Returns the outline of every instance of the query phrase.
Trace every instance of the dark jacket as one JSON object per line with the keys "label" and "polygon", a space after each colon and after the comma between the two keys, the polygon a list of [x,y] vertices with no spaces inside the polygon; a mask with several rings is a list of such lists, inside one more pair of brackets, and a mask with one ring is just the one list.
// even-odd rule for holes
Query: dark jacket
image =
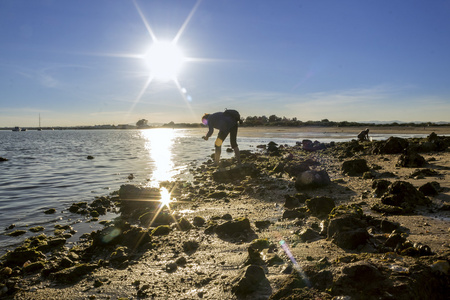
{"label": "dark jacket", "polygon": [[231,128],[232,128],[238,124],[235,120],[228,115],[223,113],[224,112],[216,112],[218,113],[210,114],[208,118],[208,122],[209,130],[205,137],[209,138],[213,133],[214,129],[218,129],[220,131],[224,132],[229,133]]}

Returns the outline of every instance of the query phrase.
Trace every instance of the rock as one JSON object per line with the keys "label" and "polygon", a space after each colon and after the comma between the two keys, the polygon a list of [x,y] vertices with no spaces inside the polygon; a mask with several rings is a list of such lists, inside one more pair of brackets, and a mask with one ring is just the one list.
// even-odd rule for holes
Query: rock
{"label": "rock", "polygon": [[259,221],[255,221],[254,223],[256,228],[257,227],[259,229],[263,229],[268,228],[271,224],[272,223],[268,220],[261,220]]}
{"label": "rock", "polygon": [[386,213],[394,215],[400,215],[405,213],[405,211],[402,207],[396,206],[388,205],[381,203],[376,203],[370,208],[373,210],[382,213]]}
{"label": "rock", "polygon": [[[313,292],[314,290],[307,287],[307,283],[301,278],[297,272],[295,272],[287,277],[282,284],[281,288],[270,296],[269,300],[278,300],[301,299],[321,299],[320,295],[315,295],[307,294],[307,291]],[[289,269],[292,269],[292,266],[288,266]],[[285,273],[291,273],[290,271]]]}
{"label": "rock", "polygon": [[143,228],[135,226],[133,226],[128,230],[124,231],[123,234],[119,235],[118,240],[117,242],[124,246],[125,246],[131,249],[135,249],[139,247],[140,245],[144,245],[151,242],[152,241],[151,236],[147,230]]}
{"label": "rock", "polygon": [[6,234],[7,236],[16,237],[21,235],[26,234],[27,231],[25,230],[16,230],[12,232]]}
{"label": "rock", "polygon": [[342,165],[342,173],[351,176],[357,176],[369,171],[370,170],[365,159],[355,159],[353,160],[345,161]]}
{"label": "rock", "polygon": [[152,230],[150,235],[153,236],[159,236],[168,235],[171,231],[170,227],[167,225],[161,225]]}
{"label": "rock", "polygon": [[201,227],[202,226],[206,223],[205,219],[199,216],[195,216],[193,220],[193,225],[197,227]]}
{"label": "rock", "polygon": [[403,153],[403,152],[408,146],[409,142],[405,139],[397,137],[390,137],[387,141],[383,142],[373,143],[372,153],[375,154],[398,154]]}
{"label": "rock", "polygon": [[423,193],[426,196],[435,196],[439,194],[439,192],[440,188],[441,188],[439,183],[435,181],[431,182],[429,182],[419,187],[419,191]]}
{"label": "rock", "polygon": [[353,299],[366,299],[367,295],[373,295],[372,290],[375,291],[380,284],[385,278],[377,267],[370,263],[365,261],[359,261],[354,263],[350,263],[342,267],[340,272],[334,280],[333,287],[333,294],[351,294]]}
{"label": "rock", "polygon": [[412,178],[423,178],[433,176],[438,176],[439,174],[440,173],[432,169],[426,168],[424,169],[418,169],[413,172],[409,177]]}
{"label": "rock", "polygon": [[390,233],[395,230],[399,228],[400,226],[400,224],[396,222],[388,221],[390,220],[382,219],[380,223],[380,229],[385,233]]}
{"label": "rock", "polygon": [[323,197],[317,197],[310,199],[306,200],[306,205],[311,213],[313,215],[319,217],[325,217],[332,211],[335,206],[335,203],[333,199],[325,196],[321,196]]}
{"label": "rock", "polygon": [[126,216],[133,214],[137,211],[142,215],[142,212],[149,209],[152,210],[157,209],[160,203],[161,195],[159,189],[155,188],[148,187],[144,187],[133,185],[128,184],[120,186],[118,193],[120,200],[119,204],[121,213]]}
{"label": "rock", "polygon": [[35,273],[43,269],[45,265],[46,264],[42,261],[38,261],[33,263],[25,264],[25,265],[23,269],[24,272],[27,273]]}
{"label": "rock", "polygon": [[390,187],[391,182],[387,180],[381,179],[375,179],[372,184],[372,188],[375,190],[374,193],[376,197],[380,197],[386,192],[387,192],[389,185]]}
{"label": "rock", "polygon": [[406,238],[400,234],[398,233],[392,233],[385,242],[384,245],[386,247],[395,248],[399,245],[400,245],[406,241]]}
{"label": "rock", "polygon": [[439,274],[448,275],[450,274],[450,265],[448,261],[446,260],[439,260],[430,265],[430,266],[433,271],[434,272]]}
{"label": "rock", "polygon": [[191,241],[184,241],[183,244],[183,251],[187,253],[191,254],[197,250],[199,246],[199,244],[198,242],[194,240],[189,240]]}
{"label": "rock", "polygon": [[112,252],[110,256],[110,260],[111,262],[116,264],[120,264],[128,260],[128,256],[126,252],[127,248],[122,246],[121,246],[119,247],[118,247]]}
{"label": "rock", "polygon": [[220,170],[217,171],[212,174],[213,178],[216,182],[228,182],[238,180],[242,180],[249,176],[253,178],[259,176],[259,171],[254,164],[242,164],[241,166],[230,169]]}
{"label": "rock", "polygon": [[397,163],[396,166],[403,167],[411,168],[416,167],[422,167],[426,165],[426,162],[423,156],[415,152],[409,152],[405,154],[402,154],[399,158]]}
{"label": "rock", "polygon": [[263,284],[268,284],[264,271],[260,266],[250,265],[244,269],[242,273],[234,280],[232,288],[232,292],[237,295],[247,295],[254,292],[259,290]]}
{"label": "rock", "polygon": [[381,201],[383,204],[402,207],[406,212],[410,212],[417,205],[425,205],[430,203],[431,201],[427,198],[411,184],[407,182],[401,181],[396,181],[390,185],[388,189],[385,194],[381,197]]}
{"label": "rock", "polygon": [[235,220],[231,221],[228,221],[219,225],[215,228],[215,232],[217,233],[219,237],[230,237],[245,233],[245,231],[251,231],[250,223],[248,218],[242,218],[240,219]]}
{"label": "rock", "polygon": [[61,283],[74,283],[82,279],[82,275],[83,276],[95,270],[98,266],[97,264],[82,264],[72,267],[51,274],[51,279]]}
{"label": "rock", "polygon": [[187,231],[193,228],[193,225],[184,217],[179,220],[178,221],[178,225],[179,229],[181,229],[183,231]]}
{"label": "rock", "polygon": [[322,187],[330,184],[332,182],[331,181],[328,174],[325,170],[316,171],[318,170],[310,170],[303,172],[299,173],[296,179],[295,184],[295,188],[299,191],[306,189]]}
{"label": "rock", "polygon": [[46,214],[53,214],[57,211],[55,210],[57,209],[51,208],[43,212]]}
{"label": "rock", "polygon": [[310,168],[311,164],[308,162],[295,162],[293,161],[284,166],[284,171],[290,175],[288,176],[294,177],[303,172],[310,170]]}
{"label": "rock", "polygon": [[299,218],[297,219],[302,219],[306,217],[304,210],[300,209],[288,209],[283,212],[283,214],[282,218],[285,219],[294,219]]}
{"label": "rock", "polygon": [[302,231],[298,233],[299,238],[304,242],[310,242],[315,240],[321,238],[318,232],[313,230],[309,228],[305,229],[302,230]]}
{"label": "rock", "polygon": [[370,236],[366,228],[368,224],[358,216],[354,214],[343,214],[329,220],[327,231],[327,239],[332,241],[333,243],[342,248],[345,249],[353,250],[366,243]]}
{"label": "rock", "polygon": [[28,261],[32,262],[41,261],[45,259],[46,257],[43,253],[39,251],[19,248],[17,248],[13,251],[7,252],[3,257],[2,255],[3,266],[9,267],[24,266],[22,265]]}

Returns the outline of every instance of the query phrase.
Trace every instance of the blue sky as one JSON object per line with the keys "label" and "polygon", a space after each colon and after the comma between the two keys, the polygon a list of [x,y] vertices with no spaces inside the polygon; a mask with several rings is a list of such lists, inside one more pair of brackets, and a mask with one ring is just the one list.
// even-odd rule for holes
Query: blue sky
{"label": "blue sky", "polygon": [[[231,108],[239,109],[242,116],[263,116],[295,117],[303,121],[328,119],[332,121],[450,121],[450,1],[395,1],[389,0],[367,1],[326,0],[320,1],[202,0],[159,1],[127,0],[80,0],[76,1],[36,0],[1,0],[0,8],[0,126],[37,126],[39,113],[44,126],[66,126],[134,123],[143,118],[155,123],[180,122],[200,122],[201,114]],[[162,81],[153,76],[145,55],[156,41],[174,41],[186,58],[175,80]]]}

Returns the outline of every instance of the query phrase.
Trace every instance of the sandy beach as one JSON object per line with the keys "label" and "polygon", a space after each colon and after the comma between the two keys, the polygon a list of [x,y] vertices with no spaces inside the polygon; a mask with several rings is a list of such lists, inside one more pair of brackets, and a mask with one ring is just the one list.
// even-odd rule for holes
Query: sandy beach
{"label": "sandy beach", "polygon": [[[419,149],[421,166],[402,165],[404,152],[390,154],[389,142],[350,142],[324,146],[319,150],[307,151],[300,146],[268,148],[257,153],[242,152],[243,165],[237,168],[231,160],[224,160],[224,169],[217,169],[210,161],[193,170],[194,181],[167,183],[176,201],[157,213],[166,217],[143,217],[144,212],[152,212],[150,202],[129,200],[137,187],[128,187],[87,207],[87,213],[101,207],[118,207],[123,216],[114,222],[105,222],[104,230],[85,235],[78,246],[71,249],[64,246],[64,228],[58,236],[33,239],[2,260],[1,276],[2,296],[6,299],[299,299],[448,299],[450,275],[450,156],[448,139],[438,137],[434,140],[409,141],[392,139],[397,143],[408,143],[408,149]],[[447,134],[448,127],[432,131]],[[418,128],[404,129],[409,133],[418,132]],[[242,127],[241,134],[255,132]],[[343,167],[348,162],[354,166],[348,170]],[[299,129],[277,128],[282,132]],[[434,188],[431,192],[423,186]],[[101,221],[101,216],[91,220]]]}

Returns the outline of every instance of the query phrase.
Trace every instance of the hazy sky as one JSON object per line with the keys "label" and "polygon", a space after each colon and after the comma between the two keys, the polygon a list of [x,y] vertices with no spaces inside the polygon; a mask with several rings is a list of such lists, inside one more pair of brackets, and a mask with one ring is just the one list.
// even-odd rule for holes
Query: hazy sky
{"label": "hazy sky", "polygon": [[[450,121],[450,0],[421,1],[362,0],[294,0],[290,1],[234,0],[182,0],[178,1],[128,0],[0,0],[0,126],[37,126],[40,114],[43,126],[93,125],[134,123],[143,117],[151,122],[200,122],[202,113],[221,111],[226,108],[237,108],[243,116],[263,116],[295,117],[303,121],[328,119],[332,121]],[[161,80],[152,61],[151,47],[163,41],[173,42],[185,56],[178,75],[168,80]],[[163,57],[156,57],[164,69],[176,59],[169,56],[169,50],[163,50]]]}

